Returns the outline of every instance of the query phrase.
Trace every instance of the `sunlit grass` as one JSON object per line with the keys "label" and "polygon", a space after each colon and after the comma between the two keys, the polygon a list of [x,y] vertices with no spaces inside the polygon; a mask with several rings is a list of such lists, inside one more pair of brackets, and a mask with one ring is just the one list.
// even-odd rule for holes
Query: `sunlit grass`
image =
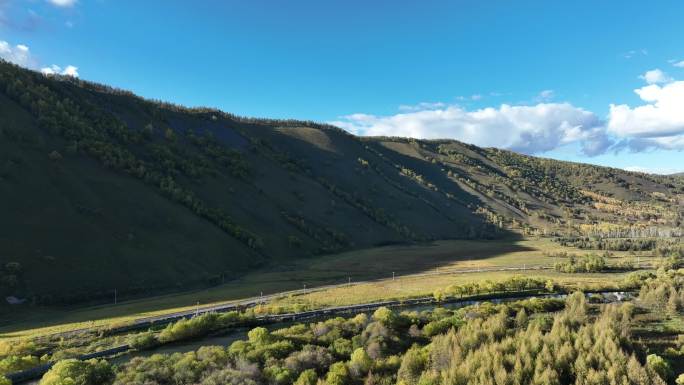
{"label": "sunlit grass", "polygon": [[[25,308],[11,316],[12,322],[0,327],[0,338],[26,337],[82,328],[126,323],[139,318],[193,309],[199,304],[205,306],[291,290],[343,283],[373,280],[369,283],[337,288],[279,300],[275,304],[299,303],[303,302],[319,306],[329,306],[431,295],[434,290],[454,284],[489,279],[504,279],[521,272],[491,272],[421,276],[416,274],[455,270],[478,269],[493,269],[512,266],[551,266],[557,259],[546,255],[553,252],[566,251],[570,253],[583,254],[589,252],[561,246],[548,239],[527,239],[518,241],[440,241],[424,245],[411,245],[391,246],[355,251],[317,258],[296,260],[286,267],[251,273],[238,280],[210,289],[125,302],[114,305],[105,305],[68,311],[48,308]],[[525,274],[585,286],[619,280],[622,274],[597,274],[569,275],[546,271],[527,271]],[[609,263],[625,260],[636,260],[630,253],[616,252]],[[640,259],[643,264],[649,262],[652,258],[645,254]],[[392,280],[393,271],[396,278]]]}

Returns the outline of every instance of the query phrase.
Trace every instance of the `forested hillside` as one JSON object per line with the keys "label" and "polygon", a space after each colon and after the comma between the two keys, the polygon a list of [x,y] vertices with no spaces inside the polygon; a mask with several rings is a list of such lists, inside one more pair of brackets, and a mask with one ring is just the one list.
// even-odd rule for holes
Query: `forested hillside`
{"label": "forested hillside", "polygon": [[398,138],[358,138],[334,127],[308,122],[247,119],[211,109],[190,109],[140,98],[130,93],[68,77],[42,75],[0,61],[0,231],[0,294],[47,304],[75,303],[109,297],[114,288],[125,294],[144,294],[222,283],[255,268],[286,264],[289,260],[387,244],[459,238],[482,239],[526,234],[595,235],[642,237],[679,235],[683,216],[684,182],[681,178],[651,175],[537,158],[501,150],[480,148],[454,141],[427,141]]}

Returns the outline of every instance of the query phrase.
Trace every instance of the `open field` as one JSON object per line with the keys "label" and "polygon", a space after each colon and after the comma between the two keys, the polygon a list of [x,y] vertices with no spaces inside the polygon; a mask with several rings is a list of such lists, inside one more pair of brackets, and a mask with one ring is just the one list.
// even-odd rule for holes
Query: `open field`
{"label": "open field", "polygon": [[[312,301],[323,306],[430,294],[435,289],[461,282],[488,279],[502,279],[521,272],[498,272],[420,276],[419,274],[455,269],[492,269],[500,267],[551,266],[555,260],[544,253],[563,251],[580,254],[589,252],[560,246],[548,239],[526,239],[522,240],[478,241],[441,241],[420,245],[396,245],[349,252],[312,259],[295,260],[292,264],[278,266],[249,274],[240,279],[206,290],[163,296],[108,305],[69,310],[46,308],[19,308],[3,318],[0,338],[26,337],[80,328],[121,323],[142,317],[158,315],[195,308],[198,302],[203,306],[297,289],[344,283],[351,277],[352,282],[367,281],[371,282],[294,297],[298,301]],[[550,271],[533,271],[526,274],[589,284],[598,280],[619,279],[622,274],[561,274]],[[635,258],[627,253],[617,252],[610,262]],[[652,258],[645,254],[641,258],[641,263],[648,263]],[[392,281],[392,272],[396,274],[396,280]]]}
{"label": "open field", "polygon": [[458,285],[486,280],[501,281],[516,275],[521,275],[543,279],[549,279],[564,286],[587,290],[594,288],[605,288],[607,284],[620,282],[626,273],[602,273],[566,274],[548,270],[530,270],[525,272],[515,271],[488,272],[465,274],[454,274],[430,276],[407,276],[397,280],[386,279],[345,287],[336,288],[299,295],[291,296],[272,301],[270,307],[284,306],[284,307],[296,304],[306,304],[317,308],[321,307],[349,305],[367,301],[378,301],[393,300],[411,297],[431,296],[436,289],[442,289],[452,285]]}

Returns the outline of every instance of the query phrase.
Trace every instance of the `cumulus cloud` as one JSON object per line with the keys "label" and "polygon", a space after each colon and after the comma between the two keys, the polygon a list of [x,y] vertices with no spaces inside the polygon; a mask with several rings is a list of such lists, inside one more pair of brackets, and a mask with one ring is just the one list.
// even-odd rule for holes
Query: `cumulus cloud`
{"label": "cumulus cloud", "polygon": [[59,66],[55,65],[51,65],[53,66],[41,68],[41,73],[48,75],[65,75],[75,77],[79,77],[78,71],[78,67],[70,65],[63,69]]}
{"label": "cumulus cloud", "polygon": [[78,71],[78,67],[76,67],[72,65],[68,65],[62,72],[63,75],[69,75],[67,76],[77,77],[79,76]]}
{"label": "cumulus cloud", "polygon": [[672,65],[679,68],[684,68],[684,60],[680,61],[672,61]]}
{"label": "cumulus cloud", "polygon": [[593,113],[566,103],[541,103],[533,106],[514,106],[505,104],[497,108],[486,108],[469,111],[459,106],[449,105],[442,108],[419,110],[387,116],[378,116],[366,114],[351,114],[331,123],[358,135],[379,136],[402,136],[429,139],[451,138],[482,146],[504,148],[527,153],[539,153],[551,150],[563,145],[576,142],[581,144],[584,153],[588,155],[596,155],[606,151],[613,141],[605,135],[602,121]]}
{"label": "cumulus cloud", "polygon": [[[655,149],[684,150],[684,81],[675,80],[660,69],[653,69],[639,76],[648,84],[634,90],[641,100],[641,105],[611,104],[606,119],[569,103],[550,102],[555,96],[554,90],[543,90],[537,96],[533,105],[505,105],[476,109],[469,109],[459,105],[440,103],[421,103],[410,106],[401,106],[398,114],[381,116],[361,113],[344,116],[331,123],[358,135],[367,136],[398,136],[428,139],[454,139],[481,146],[503,148],[530,154],[544,153],[569,144],[578,145],[584,154],[590,156],[627,149],[637,152]],[[472,97],[457,97],[458,100],[472,100],[477,98]],[[674,65],[679,66],[680,62],[670,61]]]}
{"label": "cumulus cloud", "polygon": [[64,68],[57,65],[52,65],[40,68],[38,66],[37,61],[32,55],[28,46],[22,44],[12,45],[6,41],[0,40],[0,58],[7,61],[27,68],[36,70],[40,69],[41,72],[46,75],[54,75],[56,74],[77,77],[79,76],[78,67],[72,65],[68,65]]}
{"label": "cumulus cloud", "polygon": [[48,2],[49,3],[55,6],[60,7],[70,7],[74,6],[77,2],[77,0],[47,0]]}
{"label": "cumulus cloud", "polygon": [[32,67],[35,63],[31,56],[30,50],[26,45],[20,44],[12,46],[8,42],[0,40],[0,58],[7,61],[26,67]]}
{"label": "cumulus cloud", "polygon": [[623,139],[624,144],[633,150],[639,151],[649,148],[684,149],[684,94],[684,81],[673,81],[665,85],[652,84],[639,88],[634,91],[645,104],[634,107],[623,104],[617,105],[611,104],[607,127],[610,132]]}
{"label": "cumulus cloud", "polygon": [[646,72],[639,77],[644,80],[649,84],[658,84],[667,83],[673,80],[666,73],[659,69],[654,69]]}

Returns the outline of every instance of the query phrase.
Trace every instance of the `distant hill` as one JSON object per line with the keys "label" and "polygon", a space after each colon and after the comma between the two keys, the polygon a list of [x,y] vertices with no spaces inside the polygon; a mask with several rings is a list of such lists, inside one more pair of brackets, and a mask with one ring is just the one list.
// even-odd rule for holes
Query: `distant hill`
{"label": "distant hill", "polygon": [[190,109],[140,98],[128,92],[67,77],[45,76],[4,62],[0,63],[0,247],[0,295],[14,295],[48,304],[75,303],[109,297],[113,287],[126,294],[146,294],[216,284],[258,267],[281,264],[289,260],[387,244],[461,238],[492,238],[528,233],[582,233],[638,227],[676,228],[681,224],[684,183],[681,179],[539,158],[447,140],[429,141],[400,138],[358,138],[335,127],[308,122],[248,119],[209,109]]}

